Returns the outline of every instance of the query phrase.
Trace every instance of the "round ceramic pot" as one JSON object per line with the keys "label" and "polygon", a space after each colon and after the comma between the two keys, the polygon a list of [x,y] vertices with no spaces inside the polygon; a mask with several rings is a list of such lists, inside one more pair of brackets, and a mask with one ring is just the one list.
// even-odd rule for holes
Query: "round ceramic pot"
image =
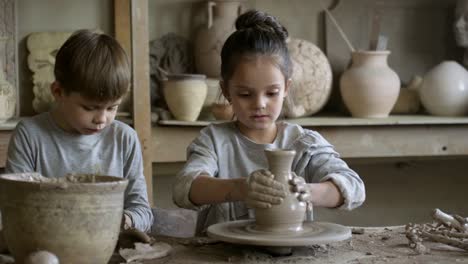
{"label": "round ceramic pot", "polygon": [[222,46],[231,33],[235,31],[235,21],[242,10],[241,3],[244,1],[226,0],[219,0],[217,1],[207,1],[207,24],[198,30],[195,40],[195,50],[194,54],[195,58],[195,64],[197,72],[205,75],[209,77],[220,77],[221,61],[221,57],[220,57]]}
{"label": "round ceramic pot", "polygon": [[205,75],[189,74],[176,74],[172,75],[168,75],[166,80],[164,82],[163,89],[163,93],[170,111],[176,120],[187,121],[196,121],[200,113],[207,95],[207,85],[205,81]]}
{"label": "round ceramic pot", "polygon": [[23,174],[8,174],[0,175],[0,205],[2,216],[3,232],[6,243],[14,257],[16,263],[23,263],[26,257],[38,250],[47,251],[56,255],[61,263],[89,263],[104,264],[108,262],[114,251],[120,230],[124,203],[124,192],[128,183],[125,179],[109,176],[81,175],[59,178],[45,178],[36,173],[25,173]]}
{"label": "round ceramic pot", "polygon": [[274,205],[270,208],[266,209],[255,209],[255,224],[254,228],[256,231],[274,233],[291,233],[303,231],[303,223],[306,210],[306,203],[298,200],[298,193],[296,193],[291,190],[290,181],[292,179],[291,168],[293,160],[296,154],[295,150],[289,150],[275,149],[273,150],[264,150],[269,164],[269,169],[274,176],[275,179],[284,185],[286,190],[289,190],[286,196],[279,205]]}
{"label": "round ceramic pot", "polygon": [[344,102],[353,117],[370,118],[382,118],[387,117],[395,104],[399,95],[400,85],[400,80],[397,74],[388,66],[387,61],[390,51],[357,51],[352,53],[352,64],[350,68],[344,72],[340,79],[340,90]]}
{"label": "round ceramic pot", "polygon": [[455,61],[444,61],[425,74],[421,87],[419,89],[419,96],[424,107],[430,114],[440,116],[462,116],[468,114],[468,73],[466,69]]}

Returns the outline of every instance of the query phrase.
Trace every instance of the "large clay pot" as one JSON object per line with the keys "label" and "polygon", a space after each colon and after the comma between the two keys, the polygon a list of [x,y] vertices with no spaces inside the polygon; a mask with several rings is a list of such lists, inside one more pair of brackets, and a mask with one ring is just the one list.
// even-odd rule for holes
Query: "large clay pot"
{"label": "large clay pot", "polygon": [[195,44],[195,49],[194,53],[195,57],[195,64],[197,72],[207,76],[216,78],[220,76],[221,62],[221,58],[220,56],[222,47],[225,41],[235,29],[235,21],[242,11],[241,3],[242,1],[219,0],[217,1],[207,1],[207,25],[201,28],[196,35]]}
{"label": "large clay pot", "polygon": [[17,263],[23,263],[28,256],[38,250],[51,252],[59,258],[60,263],[89,263],[104,264],[108,262],[114,251],[120,230],[124,203],[124,192],[128,183],[126,179],[108,176],[81,175],[58,178],[45,178],[36,173],[27,173],[23,174],[8,174],[0,175],[0,206],[2,214],[3,232],[7,244]]}
{"label": "large clay pot", "polygon": [[352,53],[352,66],[342,74],[340,81],[340,90],[344,102],[353,117],[372,118],[383,118],[388,116],[398,98],[400,87],[400,80],[398,76],[387,64],[387,58],[391,51],[357,51]]}
{"label": "large clay pot", "polygon": [[445,116],[462,116],[468,114],[468,73],[466,69],[455,61],[446,61],[441,63],[426,73],[419,91],[421,102],[426,110],[432,115]]}
{"label": "large clay pot", "polygon": [[1,63],[0,64],[0,123],[2,123],[13,117],[15,115],[16,101],[16,95],[14,87],[6,80]]}
{"label": "large clay pot", "polygon": [[266,209],[255,209],[255,225],[254,229],[257,231],[279,233],[299,232],[303,230],[303,223],[306,210],[306,203],[298,200],[298,193],[291,191],[290,181],[292,178],[291,169],[293,160],[296,154],[295,150],[288,150],[277,149],[273,150],[265,150],[265,154],[267,158],[270,170],[274,176],[274,179],[285,185],[285,189],[289,191],[287,195],[279,205],[274,205],[270,208]]}
{"label": "large clay pot", "polygon": [[188,74],[173,74],[167,76],[167,80],[164,81],[163,88],[163,92],[165,99],[170,111],[174,116],[176,120],[187,121],[196,121],[200,113],[207,95],[207,84],[204,75]]}

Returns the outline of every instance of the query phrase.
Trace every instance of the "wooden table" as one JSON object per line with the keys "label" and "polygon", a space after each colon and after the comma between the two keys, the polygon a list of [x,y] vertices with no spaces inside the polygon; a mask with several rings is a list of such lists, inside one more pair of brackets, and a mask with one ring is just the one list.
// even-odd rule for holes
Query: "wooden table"
{"label": "wooden table", "polygon": [[[451,264],[456,263],[468,263],[468,252],[436,243],[424,243],[432,249],[431,255],[417,255],[408,245],[408,241],[404,234],[404,226],[399,227],[375,228],[364,228],[364,234],[356,234],[349,240],[329,245],[318,245],[294,248],[292,255],[286,256],[272,256],[261,248],[255,247],[230,244],[204,238],[179,238],[157,237],[157,241],[163,241],[172,245],[173,249],[169,256],[158,259],[142,261],[146,264],[156,264],[169,263],[173,264],[230,263],[265,263],[292,264],[355,263],[396,263],[400,264],[429,263]],[[119,256],[115,255],[111,263],[119,263]]]}

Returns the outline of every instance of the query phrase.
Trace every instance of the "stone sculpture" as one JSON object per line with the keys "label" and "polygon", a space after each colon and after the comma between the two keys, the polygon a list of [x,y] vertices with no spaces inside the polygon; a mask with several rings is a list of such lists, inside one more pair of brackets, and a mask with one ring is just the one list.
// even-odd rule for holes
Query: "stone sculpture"
{"label": "stone sculpture", "polygon": [[465,49],[464,56],[462,62],[465,67],[468,67],[468,0],[458,0],[455,11],[455,17],[454,28],[455,38],[457,45]]}

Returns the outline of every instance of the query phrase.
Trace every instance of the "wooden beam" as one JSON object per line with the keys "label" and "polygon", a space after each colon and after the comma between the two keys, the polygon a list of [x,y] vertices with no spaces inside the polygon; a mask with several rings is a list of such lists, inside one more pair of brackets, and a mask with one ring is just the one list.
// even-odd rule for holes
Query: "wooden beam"
{"label": "wooden beam", "polygon": [[142,147],[144,168],[144,172],[147,185],[148,199],[153,206],[152,162],[151,157],[151,140],[152,142],[151,132],[150,81],[149,56],[148,14],[148,0],[131,0],[131,39],[132,55],[133,83],[132,87],[133,94],[132,98],[133,112],[133,123],[139,137]]}
{"label": "wooden beam", "polygon": [[131,108],[133,125],[138,135],[142,149],[144,172],[147,185],[148,199],[151,205],[153,205],[152,164],[151,157],[151,127],[150,92],[149,53],[148,20],[147,9],[148,11],[148,0],[114,0],[114,15],[115,37],[123,47],[127,53],[131,62],[132,67]]}
{"label": "wooden beam", "polygon": [[114,0],[114,31],[115,37],[124,49],[131,60],[131,37],[130,16],[131,16],[130,9],[130,0]]}

